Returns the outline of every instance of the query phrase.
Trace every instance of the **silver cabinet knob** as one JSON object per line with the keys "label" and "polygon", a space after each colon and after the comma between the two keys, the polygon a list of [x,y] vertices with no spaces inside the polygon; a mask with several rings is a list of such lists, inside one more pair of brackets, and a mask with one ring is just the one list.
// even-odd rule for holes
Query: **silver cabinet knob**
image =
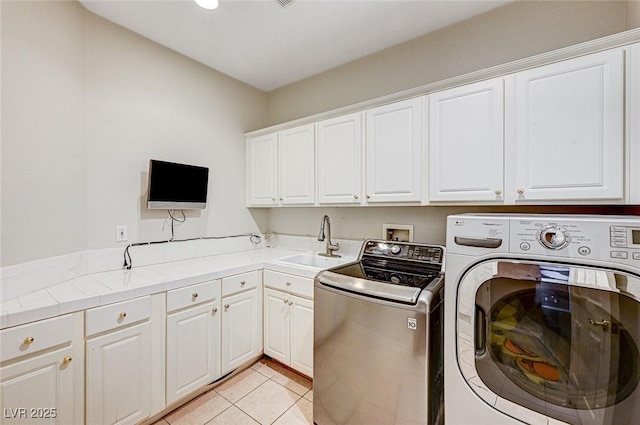
{"label": "silver cabinet knob", "polygon": [[229,304],[225,304],[224,307],[225,309],[229,309],[230,305]]}
{"label": "silver cabinet knob", "polygon": [[240,285],[243,286],[246,284],[246,281],[242,280],[244,281],[240,281]]}
{"label": "silver cabinet knob", "polygon": [[501,195],[502,191],[500,189],[496,189],[494,193],[498,196]]}
{"label": "silver cabinet knob", "polygon": [[358,200],[359,198],[359,196],[355,194],[354,193],[353,198],[354,200]]}
{"label": "silver cabinet knob", "polygon": [[212,313],[215,313],[213,314],[217,313],[218,309],[214,307],[212,310]]}
{"label": "silver cabinet knob", "polygon": [[293,303],[292,301],[289,301],[288,304],[289,305],[291,306]]}
{"label": "silver cabinet knob", "polygon": [[517,191],[518,195],[523,195],[524,193],[524,189],[518,189]]}
{"label": "silver cabinet knob", "polygon": [[291,282],[289,281],[287,281],[285,282],[286,286],[290,286],[291,284]]}

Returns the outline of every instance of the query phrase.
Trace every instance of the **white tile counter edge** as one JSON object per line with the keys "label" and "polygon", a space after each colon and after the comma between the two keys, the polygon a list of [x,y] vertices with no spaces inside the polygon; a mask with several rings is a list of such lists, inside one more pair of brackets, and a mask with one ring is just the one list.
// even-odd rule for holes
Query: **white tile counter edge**
{"label": "white tile counter edge", "polygon": [[[251,250],[133,268],[129,270],[116,270],[85,275],[0,303],[0,329],[16,326],[27,323],[147,295],[159,293],[178,288],[264,268],[305,277],[312,278],[321,270],[314,267],[291,265],[277,260],[285,257],[309,251],[275,248],[263,248]],[[353,257],[344,257],[345,262],[350,261]]]}

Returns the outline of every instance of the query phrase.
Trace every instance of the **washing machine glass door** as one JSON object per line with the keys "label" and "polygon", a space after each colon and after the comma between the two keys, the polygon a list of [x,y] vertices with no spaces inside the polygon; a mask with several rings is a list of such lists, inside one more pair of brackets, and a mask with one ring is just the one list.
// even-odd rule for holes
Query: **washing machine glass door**
{"label": "washing machine glass door", "polygon": [[467,272],[460,283],[458,297],[458,348],[461,370],[474,390],[495,408],[528,423],[545,422],[548,417],[570,424],[593,425],[637,423],[640,413],[640,354],[640,278],[632,274],[565,264],[495,260],[477,265]]}

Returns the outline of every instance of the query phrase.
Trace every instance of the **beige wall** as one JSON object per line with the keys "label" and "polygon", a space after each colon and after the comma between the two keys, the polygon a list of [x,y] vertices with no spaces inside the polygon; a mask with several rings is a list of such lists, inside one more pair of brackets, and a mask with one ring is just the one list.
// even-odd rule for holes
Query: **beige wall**
{"label": "beige wall", "polygon": [[631,29],[640,27],[640,0],[630,0],[626,2],[626,28]]}
{"label": "beige wall", "polygon": [[2,56],[2,200],[1,205],[2,267],[83,250],[125,246],[115,242],[116,225],[128,225],[130,242],[166,239],[170,234],[165,211],[147,211],[143,201],[149,158],[204,165],[210,168],[209,204],[206,210],[188,213],[188,222],[176,228],[176,238],[250,232],[266,225],[266,211],[248,211],[245,207],[244,131],[265,125],[266,94],[234,80],[88,12],[75,1],[1,2]]}
{"label": "beige wall", "polygon": [[627,4],[619,1],[518,1],[468,20],[388,49],[269,93],[268,124],[272,125],[363,101],[523,58],[623,31],[627,29],[625,19]]}
{"label": "beige wall", "polygon": [[85,79],[83,62],[84,44],[84,10],[78,3],[46,2],[1,2],[1,75],[2,97],[1,135],[2,139],[1,178],[1,223],[2,265],[16,264],[27,260],[74,252],[85,249],[87,225],[86,183],[86,141],[84,129],[85,115],[84,103]]}
{"label": "beige wall", "polygon": [[116,225],[128,224],[130,239],[134,241],[165,239],[170,236],[169,224],[165,224],[166,210],[146,210],[147,169],[149,158],[207,166],[211,170],[207,209],[201,211],[195,210],[187,211],[187,221],[176,228],[176,238],[229,235],[258,230],[250,213],[245,207],[245,155],[244,132],[264,122],[266,103],[265,94],[122,28],[87,11],[86,17],[87,127],[87,164],[88,248],[93,249],[113,245]]}

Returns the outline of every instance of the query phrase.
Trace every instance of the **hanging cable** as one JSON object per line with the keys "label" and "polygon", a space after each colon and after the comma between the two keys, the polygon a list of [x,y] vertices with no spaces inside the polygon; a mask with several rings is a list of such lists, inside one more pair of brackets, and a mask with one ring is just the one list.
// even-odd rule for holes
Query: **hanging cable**
{"label": "hanging cable", "polygon": [[175,236],[174,233],[174,223],[177,223],[176,222],[180,224],[184,223],[186,221],[186,217],[184,211],[184,209],[181,210],[182,216],[183,216],[181,220],[174,217],[175,210],[173,209],[168,209],[167,211],[170,219],[171,221],[171,239],[169,240],[173,241]]}

